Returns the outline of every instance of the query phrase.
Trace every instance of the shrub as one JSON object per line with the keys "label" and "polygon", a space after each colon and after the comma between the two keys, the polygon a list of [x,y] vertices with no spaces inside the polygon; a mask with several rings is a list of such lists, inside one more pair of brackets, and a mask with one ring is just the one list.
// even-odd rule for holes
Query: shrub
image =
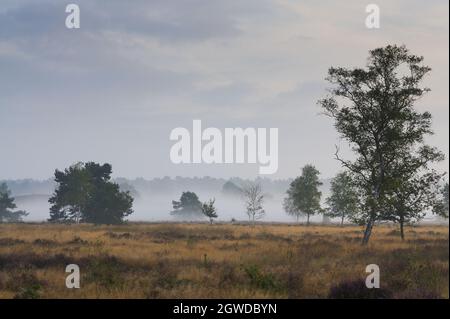
{"label": "shrub", "polygon": [[27,286],[20,289],[18,293],[14,296],[14,299],[39,299],[40,297],[40,292],[41,286],[38,284],[32,284],[34,285]]}
{"label": "shrub", "polygon": [[21,273],[13,275],[8,284],[8,288],[14,291],[18,291],[17,292],[13,299],[36,299],[40,298],[40,291],[42,287],[42,284],[33,273],[27,272],[21,272]]}
{"label": "shrub", "polygon": [[85,280],[88,282],[95,282],[100,285],[106,288],[110,288],[120,286],[125,282],[121,275],[125,269],[123,264],[121,264],[117,258],[108,256],[104,258],[94,258],[89,262],[88,267],[88,271]]}
{"label": "shrub", "polygon": [[358,280],[348,281],[344,281],[331,288],[329,293],[328,298],[333,299],[388,299],[392,297],[392,293],[388,289],[380,288],[375,288],[371,289],[367,288],[365,284],[365,280],[360,279]]}
{"label": "shrub", "polygon": [[250,280],[250,283],[254,286],[261,289],[268,290],[277,288],[277,287],[274,276],[273,275],[269,273],[265,273],[260,270],[258,266],[254,265],[252,265],[244,267],[244,270]]}

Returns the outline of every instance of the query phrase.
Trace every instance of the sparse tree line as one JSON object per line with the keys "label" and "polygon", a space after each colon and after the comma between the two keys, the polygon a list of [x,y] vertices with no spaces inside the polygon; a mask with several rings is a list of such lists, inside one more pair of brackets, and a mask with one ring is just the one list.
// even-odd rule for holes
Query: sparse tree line
{"label": "sparse tree line", "polygon": [[[432,118],[430,112],[419,112],[413,105],[430,90],[420,84],[431,69],[423,63],[423,57],[413,55],[403,46],[388,46],[371,50],[366,68],[330,68],[327,79],[331,85],[328,96],[319,101],[319,105],[332,120],[337,131],[355,155],[353,160],[343,159],[337,146],[335,156],[344,169],[331,181],[331,194],[325,201],[326,207],[321,206],[319,171],[312,165],[303,166],[302,175],[292,180],[283,203],[284,210],[298,220],[305,215],[308,225],[312,216],[318,214],[340,219],[341,225],[346,220],[365,226],[362,243],[368,243],[374,226],[380,222],[399,223],[401,237],[404,238],[404,226],[423,219],[427,211],[448,219],[448,182],[442,187],[444,174],[434,170],[433,165],[443,160],[445,156],[437,148],[425,144],[426,137],[432,134]],[[111,164],[78,163],[62,171],[55,170],[56,189],[50,200],[50,222],[81,222],[113,224],[122,222],[132,211],[133,198],[129,191],[122,191],[117,183],[111,181]],[[218,216],[214,198],[202,203],[194,192],[183,192],[180,199],[172,202],[173,208],[171,215],[184,218],[204,216],[212,223]],[[264,194],[259,183],[250,183],[241,187],[228,182],[225,190],[242,196],[249,221],[253,223],[264,216]],[[0,222],[19,221],[27,212],[13,211],[16,207],[7,187],[4,183],[0,188]]]}
{"label": "sparse tree line", "polygon": [[[318,188],[322,184],[319,180],[319,172],[311,165],[306,165],[301,176],[295,179],[291,184],[283,203],[284,208],[287,213],[299,220],[300,217],[307,217],[307,226],[312,215],[320,214],[332,218],[339,218],[341,227],[347,221],[365,226],[368,213],[365,206],[364,197],[365,193],[358,189],[352,173],[343,171],[337,174],[331,181],[331,195],[325,200],[326,206],[321,207],[321,193]],[[449,213],[448,182],[441,186],[441,175],[427,174],[421,179],[408,184],[402,185],[387,197],[377,222],[393,222],[399,224],[401,238],[404,239],[404,226],[422,220],[428,212],[447,219]]]}
{"label": "sparse tree line", "polygon": [[[210,199],[209,201],[202,203],[194,192],[187,191],[182,193],[179,201],[172,201],[173,210],[171,214],[181,220],[189,220],[204,217],[208,218],[212,225],[214,219],[218,218],[218,213],[215,204],[215,199]],[[234,185],[235,194],[240,196],[243,200],[245,205],[246,213],[250,222],[253,224],[258,220],[264,217],[265,211],[263,207],[264,199],[264,194],[261,185],[256,182],[249,182],[241,187]],[[227,183],[228,187],[230,187],[230,183]]]}
{"label": "sparse tree line", "polygon": [[431,128],[432,118],[430,112],[420,112],[414,108],[414,103],[431,90],[421,86],[421,82],[431,69],[423,63],[423,57],[413,55],[403,46],[388,46],[371,50],[366,68],[330,68],[327,79],[332,86],[329,95],[318,103],[329,117],[334,120],[334,125],[341,138],[348,143],[355,156],[354,160],[342,159],[337,146],[335,156],[345,170],[333,179],[331,187],[332,194],[326,201],[329,207],[325,210],[320,207],[320,198],[318,172],[312,165],[305,166],[301,176],[292,182],[284,203],[285,210],[290,214],[297,217],[301,214],[306,214],[309,222],[309,216],[322,212],[331,217],[340,217],[342,224],[345,218],[365,226],[363,244],[368,243],[374,226],[377,222],[388,221],[399,224],[402,240],[404,236],[404,225],[424,218],[427,210],[444,217],[448,218],[448,182],[442,190],[441,184],[445,174],[437,172],[432,165],[443,160],[444,156],[438,149],[425,144],[425,138],[433,133]]}

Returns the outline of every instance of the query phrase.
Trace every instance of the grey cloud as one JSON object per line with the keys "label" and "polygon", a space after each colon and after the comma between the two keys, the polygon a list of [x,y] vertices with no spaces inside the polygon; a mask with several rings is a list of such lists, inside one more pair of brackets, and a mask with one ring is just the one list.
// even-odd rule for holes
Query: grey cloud
{"label": "grey cloud", "polygon": [[[130,2],[118,0],[102,1],[80,0],[76,2],[80,7],[82,28],[90,32],[113,31],[128,33],[134,33],[156,38],[162,41],[193,41],[235,36],[241,33],[238,23],[240,19],[260,13],[270,12],[270,1],[264,0],[239,1],[235,0],[228,1],[214,0],[205,1],[199,0],[186,0],[182,1],[170,0],[136,1]],[[30,37],[47,35],[50,31],[57,33],[63,28],[66,15],[64,2],[49,0],[37,3],[26,1],[19,1],[0,12],[0,38],[7,39],[18,37]]]}
{"label": "grey cloud", "polygon": [[0,40],[15,40],[33,37],[54,32],[64,27],[65,15],[65,6],[61,2],[59,5],[54,3],[35,3],[26,3],[19,7],[7,8],[2,12],[0,12]]}
{"label": "grey cloud", "polygon": [[198,103],[207,104],[212,107],[222,106],[229,107],[236,107],[243,104],[244,100],[248,97],[252,96],[255,92],[255,88],[251,84],[242,82],[240,83],[233,83],[224,85],[220,85],[210,89],[203,90],[197,91],[193,97],[194,101]]}
{"label": "grey cloud", "polygon": [[[300,166],[309,162],[316,163],[325,176],[332,176],[339,167],[332,158],[334,145],[339,142],[331,121],[319,116],[316,101],[326,93],[326,71],[329,66],[363,66],[368,50],[386,43],[404,43],[418,54],[423,54],[432,67],[430,102],[426,107],[436,116],[434,143],[448,153],[448,42],[442,40],[448,33],[448,1],[436,0],[425,3],[417,0],[395,2],[380,0],[380,6],[392,10],[384,19],[386,27],[376,31],[364,29],[364,5],[355,0],[342,3],[336,1],[256,0],[133,0],[85,0],[71,1],[81,6],[81,30],[67,30],[64,26],[66,2],[58,0],[2,0],[0,8],[0,136],[9,136],[0,142],[0,149],[8,150],[9,155],[0,166],[0,178],[40,177],[48,179],[55,167],[62,168],[78,160],[110,161],[118,174],[130,177],[143,176],[179,175],[250,176],[256,172],[245,167],[213,166],[175,166],[168,159],[170,129],[179,126],[190,127],[193,118],[201,118],[208,125],[219,127],[278,127],[280,131],[280,168],[278,177],[289,177],[297,173]],[[428,26],[443,32],[414,33]]]}

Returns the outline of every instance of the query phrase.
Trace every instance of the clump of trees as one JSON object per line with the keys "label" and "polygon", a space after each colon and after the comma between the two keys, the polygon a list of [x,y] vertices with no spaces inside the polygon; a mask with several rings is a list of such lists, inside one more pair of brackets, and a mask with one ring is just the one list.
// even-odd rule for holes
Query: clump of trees
{"label": "clump of trees", "polygon": [[8,188],[6,183],[1,183],[0,186],[0,223],[9,222],[18,222],[22,221],[24,217],[29,214],[22,210],[15,210],[17,207],[15,203],[15,199],[11,196],[11,192]]}
{"label": "clump of trees", "polygon": [[112,168],[110,164],[105,164],[101,165],[93,162],[84,163],[80,162],[71,166],[63,171],[56,170],[54,179],[57,184],[54,194],[50,197],[49,202],[51,205],[49,222],[73,222],[78,223],[82,222],[98,224],[118,224],[123,222],[125,217],[133,213],[132,207],[133,199],[128,191],[121,191],[118,184],[111,182],[111,178]]}
{"label": "clump of trees", "polygon": [[311,216],[323,211],[320,204],[321,197],[321,193],[318,188],[322,185],[319,179],[320,172],[312,165],[305,165],[302,170],[302,175],[296,178],[292,181],[288,190],[287,191],[287,197],[285,198],[283,203],[284,209],[288,214],[295,217],[298,221],[299,217],[303,216],[307,216],[307,225],[309,225]]}
{"label": "clump of trees", "polygon": [[334,177],[331,182],[331,194],[326,200],[328,207],[325,213],[325,215],[331,218],[340,218],[341,222],[341,226],[343,226],[345,219],[352,220],[358,211],[358,205],[359,201],[357,188],[356,188],[351,176],[348,172],[341,172]]}
{"label": "clump of trees", "polygon": [[213,224],[214,219],[218,217],[217,211],[215,205],[215,199],[212,199],[202,204],[202,211],[203,215],[209,219],[211,225],[212,224]]}
{"label": "clump of trees", "polygon": [[215,206],[215,199],[210,199],[209,201],[202,203],[196,193],[188,191],[182,193],[179,201],[171,201],[174,209],[171,214],[181,219],[197,219],[201,217],[205,217],[209,219],[210,223],[212,224],[215,218],[218,218],[217,210]]}
{"label": "clump of trees", "polygon": [[188,191],[187,192],[183,192],[179,200],[180,201],[172,201],[173,211],[170,213],[174,216],[180,218],[195,219],[203,216],[202,209],[202,204],[199,199],[196,193]]}
{"label": "clump of trees", "polygon": [[[215,206],[215,199],[210,199],[209,201],[202,203],[196,193],[188,191],[182,193],[179,201],[171,201],[174,209],[171,214],[179,218],[186,219],[197,219],[203,217],[207,217],[212,225],[214,219],[218,218],[217,210]],[[256,182],[247,182],[241,189],[239,186],[239,194],[244,201],[246,212],[250,222],[254,225],[257,220],[261,219],[266,215],[263,206],[265,196],[260,183]]]}
{"label": "clump of trees", "polygon": [[438,149],[425,144],[425,137],[433,133],[431,126],[432,118],[430,112],[420,112],[414,108],[415,102],[431,90],[422,86],[421,82],[431,69],[423,63],[423,57],[410,54],[405,46],[388,45],[371,51],[366,68],[330,68],[327,79],[333,86],[328,97],[318,102],[332,119],[336,129],[349,144],[357,157],[353,160],[347,160],[340,157],[338,148],[335,154],[337,160],[352,174],[354,184],[360,193],[360,204],[355,219],[366,225],[362,243],[368,244],[375,222],[383,220],[397,221],[402,225],[406,222],[420,218],[424,208],[440,206],[434,190],[442,176],[430,168],[431,164],[442,160],[444,156]]}
{"label": "clump of trees", "polygon": [[248,217],[250,222],[254,225],[257,220],[262,219],[265,215],[265,211],[263,207],[264,200],[264,196],[262,188],[260,183],[256,182],[248,182],[242,189],[242,195],[245,203],[246,213]]}

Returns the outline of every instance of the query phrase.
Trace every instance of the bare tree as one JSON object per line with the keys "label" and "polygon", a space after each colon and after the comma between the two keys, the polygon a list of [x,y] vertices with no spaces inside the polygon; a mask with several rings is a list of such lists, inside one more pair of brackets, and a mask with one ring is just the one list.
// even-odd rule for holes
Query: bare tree
{"label": "bare tree", "polygon": [[258,183],[251,183],[251,182],[244,186],[242,192],[244,199],[246,208],[246,212],[250,220],[254,225],[256,220],[263,218],[265,214],[263,207],[264,196],[261,185]]}

